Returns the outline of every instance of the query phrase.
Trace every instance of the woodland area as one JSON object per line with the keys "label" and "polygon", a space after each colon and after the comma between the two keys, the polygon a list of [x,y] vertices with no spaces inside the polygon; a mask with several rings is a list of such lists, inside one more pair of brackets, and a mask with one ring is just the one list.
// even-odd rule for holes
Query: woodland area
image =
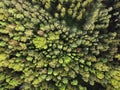
{"label": "woodland area", "polygon": [[120,0],[0,0],[0,90],[120,90]]}

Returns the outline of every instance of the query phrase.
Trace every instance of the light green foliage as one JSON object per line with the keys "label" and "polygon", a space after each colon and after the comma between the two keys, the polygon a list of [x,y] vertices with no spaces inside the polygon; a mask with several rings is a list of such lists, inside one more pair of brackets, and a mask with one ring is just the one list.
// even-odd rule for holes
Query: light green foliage
{"label": "light green foliage", "polygon": [[63,59],[59,59],[59,63],[62,64],[63,63]]}
{"label": "light green foliage", "polygon": [[0,53],[0,61],[3,60],[5,60],[8,56],[8,55],[4,53]]}
{"label": "light green foliage", "polygon": [[78,81],[76,80],[74,80],[70,83],[73,85],[78,85]]}
{"label": "light green foliage", "polygon": [[0,73],[0,81],[3,81],[5,79],[5,75],[2,73]]}
{"label": "light green foliage", "polygon": [[114,87],[117,89],[120,87],[120,81],[118,81],[114,79],[113,80],[112,78],[111,83],[113,86]]}
{"label": "light green foliage", "polygon": [[114,58],[118,58],[116,59],[120,60],[120,54],[118,54],[114,56],[116,57]]}
{"label": "light green foliage", "polygon": [[32,57],[28,57],[26,58],[28,61],[32,61],[34,59]]}
{"label": "light green foliage", "polygon": [[0,2],[0,7],[4,7],[4,3],[2,2]]}
{"label": "light green foliage", "polygon": [[48,74],[52,74],[53,70],[52,68],[48,68]]}
{"label": "light green foliage", "polygon": [[87,88],[80,85],[79,88],[79,90],[87,90]]}
{"label": "light green foliage", "polygon": [[52,76],[47,76],[46,79],[46,81],[50,81],[52,78]]}
{"label": "light green foliage", "polygon": [[102,79],[104,78],[104,74],[101,72],[97,72],[97,78]]}
{"label": "light green foliage", "polygon": [[32,36],[33,35],[32,30],[26,30],[25,32],[26,36]]}
{"label": "light green foliage", "polygon": [[45,30],[45,26],[42,24],[40,24],[40,29],[44,31]]}
{"label": "light green foliage", "polygon": [[22,43],[19,44],[21,48],[22,49],[24,50],[27,49],[26,44]]}
{"label": "light green foliage", "polygon": [[70,63],[71,59],[69,56],[64,56],[63,59],[65,64],[66,64]]}
{"label": "light green foliage", "polygon": [[34,85],[38,85],[39,84],[39,80],[37,79],[33,79],[35,80],[31,83]]}
{"label": "light green foliage", "polygon": [[0,15],[0,20],[4,20],[4,18],[5,16],[1,14]]}
{"label": "light green foliage", "polygon": [[2,47],[6,45],[6,42],[2,41],[0,41],[0,46],[2,46]]}
{"label": "light green foliage", "polygon": [[22,26],[18,26],[20,25],[16,26],[15,30],[20,31],[24,31],[26,29]]}
{"label": "light green foliage", "polygon": [[17,14],[16,17],[17,18],[21,19],[25,17],[21,14]]}
{"label": "light green foliage", "polygon": [[46,39],[43,37],[37,37],[39,36],[36,37],[32,40],[34,45],[36,46],[34,47],[41,49],[46,47]]}
{"label": "light green foliage", "polygon": [[109,69],[110,68],[101,62],[99,62],[95,64],[95,68],[100,71],[108,71]]}
{"label": "light green foliage", "polygon": [[48,37],[49,35],[48,40],[58,40],[59,39],[59,35],[53,34],[55,33],[50,32],[48,35]]}
{"label": "light green foliage", "polygon": [[120,81],[120,70],[111,70],[110,72],[110,76],[114,78],[115,79]]}
{"label": "light green foliage", "polygon": [[53,75],[56,76],[59,74],[59,71],[55,70],[54,69]]}
{"label": "light green foliage", "polygon": [[44,60],[41,60],[37,62],[37,67],[43,67],[44,65]]}
{"label": "light green foliage", "polygon": [[63,80],[62,80],[64,84],[67,84],[68,83],[68,79],[67,78],[63,78]]}
{"label": "light green foliage", "polygon": [[9,83],[9,84],[15,87],[15,86],[19,85],[20,82],[18,80],[14,79],[11,80],[7,82]]}

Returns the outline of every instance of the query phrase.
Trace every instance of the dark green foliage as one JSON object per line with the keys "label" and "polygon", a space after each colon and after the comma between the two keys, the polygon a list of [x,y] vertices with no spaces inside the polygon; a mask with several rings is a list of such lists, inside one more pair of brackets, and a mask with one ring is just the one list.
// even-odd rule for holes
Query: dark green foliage
{"label": "dark green foliage", "polygon": [[120,16],[119,12],[120,4],[119,0],[72,0],[1,0],[0,3],[0,90],[9,90],[14,89],[17,87],[22,90],[89,90],[95,87],[96,83],[102,86],[98,89],[115,90],[120,90],[120,28]]}

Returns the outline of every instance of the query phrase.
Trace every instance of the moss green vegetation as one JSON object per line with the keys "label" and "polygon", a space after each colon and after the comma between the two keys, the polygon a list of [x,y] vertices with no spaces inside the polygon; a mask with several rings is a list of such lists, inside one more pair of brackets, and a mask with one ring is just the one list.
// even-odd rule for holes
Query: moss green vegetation
{"label": "moss green vegetation", "polygon": [[96,89],[103,90],[120,90],[120,11],[119,13],[120,5],[120,0],[0,0],[0,90],[12,90],[17,87],[21,90],[92,90],[92,87],[95,87],[96,83],[102,86]]}

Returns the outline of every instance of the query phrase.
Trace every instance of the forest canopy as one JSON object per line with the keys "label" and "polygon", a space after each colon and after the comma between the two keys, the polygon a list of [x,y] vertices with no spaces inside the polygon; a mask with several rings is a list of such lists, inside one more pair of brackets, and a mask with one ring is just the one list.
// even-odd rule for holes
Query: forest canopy
{"label": "forest canopy", "polygon": [[17,89],[22,90],[98,90],[120,90],[120,0],[0,0],[0,90],[13,90]]}

